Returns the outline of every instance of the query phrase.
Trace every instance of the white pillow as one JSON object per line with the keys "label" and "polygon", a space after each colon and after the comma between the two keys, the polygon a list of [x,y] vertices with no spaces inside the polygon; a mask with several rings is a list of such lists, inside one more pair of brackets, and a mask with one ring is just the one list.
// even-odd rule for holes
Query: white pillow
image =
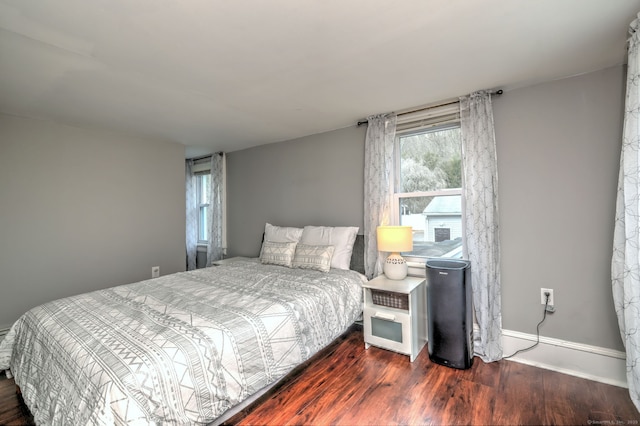
{"label": "white pillow", "polygon": [[305,226],[299,243],[310,245],[331,245],[335,247],[331,263],[332,268],[348,270],[349,268],[354,244],[359,227],[334,227],[312,226]]}
{"label": "white pillow", "polygon": [[265,232],[264,241],[283,242],[295,242],[297,243],[300,239],[303,232],[303,228],[287,227],[282,227],[276,226],[266,223],[265,228]]}
{"label": "white pillow", "polygon": [[292,263],[292,268],[311,269],[323,272],[329,272],[331,265],[331,261],[334,251],[334,246],[326,246],[308,245],[300,243],[296,245],[295,254]]}
{"label": "white pillow", "polygon": [[293,258],[296,250],[297,242],[278,242],[264,241],[262,247],[260,259],[262,264],[270,264],[291,267]]}

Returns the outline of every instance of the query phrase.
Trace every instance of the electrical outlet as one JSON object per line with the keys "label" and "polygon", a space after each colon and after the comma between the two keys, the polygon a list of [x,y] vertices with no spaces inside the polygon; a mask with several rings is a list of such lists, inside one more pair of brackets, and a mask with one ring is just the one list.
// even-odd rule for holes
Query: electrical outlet
{"label": "electrical outlet", "polygon": [[545,293],[549,293],[548,305],[551,306],[555,306],[554,299],[554,289],[542,288],[540,290],[541,300],[541,304],[544,304],[543,305],[547,303],[546,301],[547,301]]}
{"label": "electrical outlet", "polygon": [[160,273],[160,267],[158,266],[153,266],[152,269],[152,278],[156,278],[159,277]]}

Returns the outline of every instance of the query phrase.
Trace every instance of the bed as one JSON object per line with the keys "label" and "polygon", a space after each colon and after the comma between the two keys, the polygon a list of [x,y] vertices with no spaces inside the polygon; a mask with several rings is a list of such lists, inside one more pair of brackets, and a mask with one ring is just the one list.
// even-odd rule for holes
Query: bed
{"label": "bed", "polygon": [[[0,345],[0,368],[13,375],[37,424],[212,424],[228,417],[243,402],[272,385],[339,336],[361,315],[363,274],[350,269],[294,267],[262,261],[268,257],[266,238],[259,258],[238,260],[224,265],[190,271],[56,300],[30,310],[14,324]],[[350,266],[359,269],[362,242],[359,236]]]}

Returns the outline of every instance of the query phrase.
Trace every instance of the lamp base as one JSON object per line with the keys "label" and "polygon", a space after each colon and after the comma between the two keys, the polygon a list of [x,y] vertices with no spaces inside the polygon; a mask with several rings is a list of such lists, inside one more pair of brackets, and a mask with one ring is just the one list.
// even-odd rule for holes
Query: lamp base
{"label": "lamp base", "polygon": [[403,280],[407,275],[408,271],[408,267],[406,262],[404,258],[398,253],[391,253],[387,258],[384,264],[383,269],[385,276],[390,279],[395,280]]}

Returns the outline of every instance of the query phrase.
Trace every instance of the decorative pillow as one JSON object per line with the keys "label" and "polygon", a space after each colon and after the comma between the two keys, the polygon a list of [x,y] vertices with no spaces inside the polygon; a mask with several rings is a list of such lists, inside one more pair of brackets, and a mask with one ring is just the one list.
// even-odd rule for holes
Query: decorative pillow
{"label": "decorative pillow", "polygon": [[287,227],[282,227],[276,226],[266,223],[265,230],[264,241],[281,242],[299,242],[300,239],[303,232],[303,228]]}
{"label": "decorative pillow", "polygon": [[354,244],[359,227],[334,227],[312,226],[305,226],[299,243],[310,245],[330,245],[335,247],[331,263],[332,268],[348,270],[349,268]]}
{"label": "decorative pillow", "polygon": [[292,262],[296,249],[297,242],[280,242],[264,241],[262,247],[260,259],[262,264],[270,264],[291,267]]}
{"label": "decorative pillow", "polygon": [[296,246],[295,253],[292,263],[292,268],[297,268],[318,270],[324,272],[329,272],[331,265],[331,261],[334,251],[334,246],[318,245],[309,245],[300,243]]}

